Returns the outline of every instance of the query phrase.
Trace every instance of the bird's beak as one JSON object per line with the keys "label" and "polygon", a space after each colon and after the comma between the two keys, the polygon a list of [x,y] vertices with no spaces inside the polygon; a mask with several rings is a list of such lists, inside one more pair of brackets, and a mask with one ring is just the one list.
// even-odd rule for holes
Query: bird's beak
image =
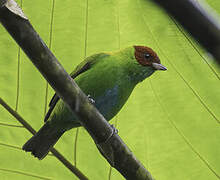
{"label": "bird's beak", "polygon": [[152,67],[156,69],[157,70],[163,70],[163,71],[167,70],[167,68],[161,64],[157,63],[152,63]]}

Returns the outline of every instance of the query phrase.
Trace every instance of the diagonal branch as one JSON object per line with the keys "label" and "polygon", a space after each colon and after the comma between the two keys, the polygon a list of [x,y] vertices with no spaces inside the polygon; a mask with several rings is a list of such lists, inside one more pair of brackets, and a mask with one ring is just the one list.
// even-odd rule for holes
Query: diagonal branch
{"label": "diagonal branch", "polygon": [[[101,153],[108,161],[115,168],[128,180],[154,180],[150,174],[144,167],[135,157],[129,149],[110,125],[98,111],[89,101],[86,95],[81,91],[77,85],[60,64],[55,57],[35,31],[25,15],[24,15],[22,11],[17,5],[14,0],[7,0],[7,3],[0,7],[0,21],[2,24],[24,51],[33,63],[47,80],[49,84],[53,87],[56,92],[65,102],[73,112],[77,114],[82,124],[92,137]],[[0,0],[0,4],[2,4],[3,0]]]}
{"label": "diagonal branch", "polygon": [[[88,180],[88,178],[78,169],[74,166],[61,154],[54,148],[52,148],[51,151],[52,154],[58,159],[72,172],[79,178],[82,180]],[[28,122],[26,121],[15,111],[1,98],[0,99],[0,104],[12,115],[25,127],[28,131],[34,135],[36,132]]]}
{"label": "diagonal branch", "polygon": [[[204,48],[214,56],[216,61],[220,62],[220,28],[219,17],[213,15],[214,10],[213,10],[205,4],[204,5],[193,0],[151,0],[154,1],[160,5],[179,22]],[[211,14],[207,9],[210,9]]]}

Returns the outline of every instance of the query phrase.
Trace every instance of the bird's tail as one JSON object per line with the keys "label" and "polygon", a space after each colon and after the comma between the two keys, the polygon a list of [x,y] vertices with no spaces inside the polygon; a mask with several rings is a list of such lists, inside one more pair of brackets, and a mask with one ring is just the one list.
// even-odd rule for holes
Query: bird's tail
{"label": "bird's tail", "polygon": [[45,123],[43,127],[31,138],[23,145],[22,149],[27,152],[30,152],[36,157],[40,160],[44,158],[62,135],[65,131],[58,131],[58,130],[51,127],[49,123]]}

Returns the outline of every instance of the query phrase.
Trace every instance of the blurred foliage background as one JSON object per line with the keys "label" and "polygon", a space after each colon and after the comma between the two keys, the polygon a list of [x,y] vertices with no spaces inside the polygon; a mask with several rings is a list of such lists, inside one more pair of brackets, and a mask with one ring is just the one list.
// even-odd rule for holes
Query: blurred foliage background
{"label": "blurred foliage background", "polygon": [[[158,54],[163,64],[168,67],[168,71],[157,73],[137,86],[127,103],[111,123],[116,124],[119,134],[136,156],[152,174],[156,180],[166,180],[170,179],[179,180],[215,180],[220,179],[220,97],[219,69],[212,60],[184,31],[174,20],[155,5],[147,0],[77,0],[49,1],[39,0],[35,1],[17,0],[36,30],[68,72],[72,71],[85,57],[98,52],[118,50],[131,45],[146,45],[152,47]],[[4,29],[0,25],[0,96],[27,121],[37,130],[42,126],[44,115],[47,109],[47,105],[54,92],[47,84],[41,75],[31,63]],[[0,179],[78,179],[53,156],[49,154],[42,162],[21,150],[22,145],[32,136],[27,130],[0,105]],[[79,128],[77,142],[75,146],[76,129],[67,132],[55,146],[67,159],[73,163],[90,179],[104,179],[119,180],[124,178],[115,170],[110,171],[109,163],[100,155],[91,138],[83,128]],[[220,14],[220,0],[208,0],[207,2]]]}

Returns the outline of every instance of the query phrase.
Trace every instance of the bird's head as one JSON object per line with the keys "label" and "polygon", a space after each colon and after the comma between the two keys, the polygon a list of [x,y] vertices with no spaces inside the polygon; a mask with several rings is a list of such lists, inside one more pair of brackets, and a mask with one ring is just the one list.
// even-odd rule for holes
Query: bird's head
{"label": "bird's head", "polygon": [[135,58],[139,64],[146,67],[150,67],[154,70],[167,70],[167,68],[160,63],[160,60],[156,53],[150,48],[145,46],[134,46],[135,51],[134,56],[135,54]]}
{"label": "bird's head", "polygon": [[[160,70],[164,71],[168,69],[160,63],[160,60],[156,53],[150,48],[145,46],[133,46],[134,50],[133,53],[134,53],[133,55],[137,69],[135,68],[136,69],[133,77],[135,78],[139,78],[136,80],[141,81],[153,74],[156,70]],[[138,74],[137,72],[138,70]]]}

